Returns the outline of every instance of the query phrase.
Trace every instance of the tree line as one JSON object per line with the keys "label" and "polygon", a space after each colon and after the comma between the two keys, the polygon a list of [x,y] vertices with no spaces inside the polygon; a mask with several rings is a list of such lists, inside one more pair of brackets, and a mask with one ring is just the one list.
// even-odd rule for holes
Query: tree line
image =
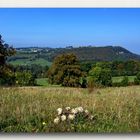
{"label": "tree line", "polygon": [[[40,65],[33,64],[29,66],[27,65],[23,65],[15,66],[8,64],[7,63],[7,57],[9,57],[15,54],[16,53],[15,49],[11,46],[10,46],[3,41],[1,35],[0,38],[0,85],[19,85],[21,86],[36,85],[36,78],[44,78],[48,77],[49,83],[53,84],[57,84],[68,87],[81,87],[85,88],[89,86],[127,86],[129,83],[127,75],[128,76],[136,75],[136,77],[133,84],[140,84],[140,62],[132,60],[128,61],[124,61],[102,62],[96,62],[92,61],[88,62],[83,61],[85,62],[78,61],[78,58],[72,53],[65,54],[59,55],[54,59],[53,63],[50,67],[46,66],[44,67]],[[112,81],[112,77],[114,77],[115,76],[124,76],[123,80],[119,84],[113,85]]]}

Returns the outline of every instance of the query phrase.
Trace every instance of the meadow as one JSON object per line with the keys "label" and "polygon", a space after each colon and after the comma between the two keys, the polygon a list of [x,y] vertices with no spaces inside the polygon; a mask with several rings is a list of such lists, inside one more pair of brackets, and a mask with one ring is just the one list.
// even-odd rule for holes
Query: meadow
{"label": "meadow", "polygon": [[11,61],[10,64],[15,65],[25,65],[38,64],[42,66],[46,66],[46,65],[50,66],[51,64],[52,63],[42,58],[39,58],[34,60],[26,59],[20,59],[15,61]]}
{"label": "meadow", "polygon": [[[93,89],[93,91],[89,93],[88,89],[77,88],[55,87],[6,87],[1,87],[0,90],[0,132],[31,132],[35,133],[40,132],[76,132],[109,133],[121,133],[140,132],[140,86],[129,86],[127,87],[110,87],[97,89]],[[85,120],[66,122],[61,122],[58,124],[54,124],[54,119],[57,115],[56,108],[64,108],[68,106],[72,108],[72,107],[76,107],[81,106],[86,109],[94,116],[94,120]]]}
{"label": "meadow", "polygon": [[[124,76],[120,76],[116,77],[112,77],[112,82],[114,83],[118,83],[122,81],[123,77]],[[128,78],[129,83],[130,82],[134,82],[134,80],[136,76],[127,76]]]}
{"label": "meadow", "polygon": [[[48,78],[37,78],[36,81],[37,81],[37,85],[42,86],[50,87],[51,85],[51,87],[56,86],[60,86],[58,85],[52,85],[48,83]],[[123,80],[123,76],[119,76],[115,77],[112,77],[112,83],[119,83]],[[136,76],[128,76],[128,80],[131,84],[132,81],[133,83]]]}

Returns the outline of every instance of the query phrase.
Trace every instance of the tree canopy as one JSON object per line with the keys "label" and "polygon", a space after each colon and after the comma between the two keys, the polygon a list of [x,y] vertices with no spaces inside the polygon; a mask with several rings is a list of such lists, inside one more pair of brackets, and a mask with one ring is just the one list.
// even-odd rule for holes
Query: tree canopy
{"label": "tree canopy", "polygon": [[3,39],[2,41],[2,37],[0,34],[0,65],[5,65],[7,57],[15,54],[15,49],[11,46],[7,45],[9,44],[4,43]]}
{"label": "tree canopy", "polygon": [[77,87],[81,86],[80,79],[84,74],[83,73],[81,70],[80,66],[76,57],[74,54],[62,54],[64,55],[60,55],[56,57],[53,63],[48,72],[48,74],[49,82],[53,84],[61,84],[62,86]]}

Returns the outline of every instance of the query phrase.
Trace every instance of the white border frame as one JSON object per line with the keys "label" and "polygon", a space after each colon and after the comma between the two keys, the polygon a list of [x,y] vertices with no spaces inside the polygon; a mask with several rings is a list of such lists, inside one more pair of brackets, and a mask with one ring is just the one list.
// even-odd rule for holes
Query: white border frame
{"label": "white border frame", "polygon": [[[39,8],[106,8],[140,8],[140,0],[0,0],[0,8],[34,8],[32,7]],[[125,135],[125,138],[124,135],[120,136],[115,134],[113,137],[113,134],[103,134],[99,136],[99,134],[86,134],[85,137],[82,133],[82,135],[77,135],[79,134],[75,133],[75,136],[71,135],[64,135],[66,134],[61,135],[61,133],[57,135],[55,134],[47,134],[41,136],[40,134],[39,138],[37,135],[29,135],[29,136],[25,134],[24,133],[19,136],[18,134],[10,135],[10,136],[5,133],[6,134],[5,136],[1,135],[1,139],[18,139],[18,138],[26,140],[28,139],[32,140],[31,139],[54,139],[60,140],[59,139],[63,140],[64,139],[73,139],[73,140],[78,138],[83,139],[106,139],[106,140],[111,139],[118,139],[116,140],[125,139],[127,140],[135,138],[136,139],[134,140],[139,139],[139,134],[134,135],[130,133],[129,135]],[[49,136],[51,135],[51,137]]]}
{"label": "white border frame", "polygon": [[82,8],[86,7],[99,8],[106,7],[110,7],[114,8],[119,7],[127,8],[134,7],[132,8],[138,7],[136,8],[140,7],[140,0],[0,0],[0,6],[1,8],[16,7],[22,8],[36,7],[53,8],[57,7],[58,8],[64,8],[77,7],[77,8],[84,7]]}

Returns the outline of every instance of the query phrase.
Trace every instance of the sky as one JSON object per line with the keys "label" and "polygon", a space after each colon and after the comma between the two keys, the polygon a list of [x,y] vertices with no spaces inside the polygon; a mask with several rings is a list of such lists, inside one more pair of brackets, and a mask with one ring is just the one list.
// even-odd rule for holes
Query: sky
{"label": "sky", "polygon": [[32,46],[45,47],[59,47],[74,46],[74,47],[91,45],[96,46],[105,46],[110,45],[117,46],[121,46],[135,53],[140,54],[140,8],[80,8],[22,8],[0,8],[1,19],[0,20],[0,33],[2,36],[4,41],[10,45],[12,45],[15,47],[28,47]]}

